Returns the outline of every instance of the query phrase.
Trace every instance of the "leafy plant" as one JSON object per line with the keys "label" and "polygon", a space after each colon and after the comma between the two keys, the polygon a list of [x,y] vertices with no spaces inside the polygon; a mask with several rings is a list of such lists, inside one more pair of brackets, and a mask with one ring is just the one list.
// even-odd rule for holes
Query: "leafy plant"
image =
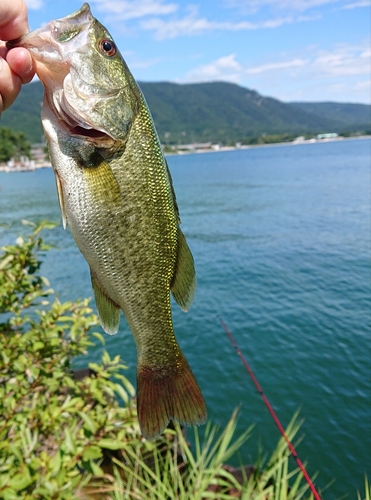
{"label": "leafy plant", "polygon": [[[11,312],[0,325],[1,350],[0,355],[0,491],[0,498],[7,500],[22,498],[74,498],[74,494],[92,475],[101,476],[105,474],[100,465],[106,450],[123,448],[136,444],[141,438],[135,416],[135,410],[132,400],[134,390],[130,383],[121,373],[124,368],[118,356],[112,360],[105,351],[100,364],[90,364],[92,376],[79,381],[74,378],[70,359],[87,352],[88,347],[93,346],[92,337],[102,338],[99,333],[88,334],[89,329],[99,324],[86,299],[76,303],[69,302],[62,304],[57,298],[51,303],[45,299],[52,294],[46,279],[39,275],[40,262],[36,253],[47,249],[39,234],[42,229],[52,225],[44,222],[34,227],[33,233],[27,239],[18,238],[16,245],[4,247],[0,267],[0,309],[2,313]],[[124,401],[123,407],[118,404],[118,397]],[[43,306],[39,310],[34,307]]]}
{"label": "leafy plant", "polygon": [[[237,411],[221,433],[208,422],[202,440],[197,429],[194,430],[194,451],[177,423],[155,442],[145,441],[141,436],[136,416],[134,389],[122,372],[126,369],[117,355],[112,360],[106,351],[99,363],[90,363],[88,376],[80,379],[72,369],[70,360],[85,353],[96,341],[103,342],[102,335],[94,330],[99,321],[86,300],[62,303],[54,297],[48,281],[40,275],[40,254],[48,249],[39,233],[55,225],[44,221],[37,225],[30,223],[34,229],[28,237],[19,237],[15,244],[1,248],[0,269],[0,498],[6,500],[24,499],[30,500],[105,499],[120,500],[133,499],[166,500],[241,499],[296,500],[311,497],[299,471],[289,469],[289,453],[282,439],[269,461],[261,467],[234,469],[225,464],[248,439],[252,429],[235,438]],[[292,440],[299,427],[296,415],[286,431]]]}

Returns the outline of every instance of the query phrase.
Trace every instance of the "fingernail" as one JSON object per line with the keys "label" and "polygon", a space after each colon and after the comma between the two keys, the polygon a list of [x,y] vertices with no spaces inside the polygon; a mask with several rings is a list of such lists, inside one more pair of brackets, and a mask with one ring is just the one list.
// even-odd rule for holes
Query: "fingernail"
{"label": "fingernail", "polygon": [[1,71],[3,64],[3,59],[4,58],[0,57],[0,71]]}

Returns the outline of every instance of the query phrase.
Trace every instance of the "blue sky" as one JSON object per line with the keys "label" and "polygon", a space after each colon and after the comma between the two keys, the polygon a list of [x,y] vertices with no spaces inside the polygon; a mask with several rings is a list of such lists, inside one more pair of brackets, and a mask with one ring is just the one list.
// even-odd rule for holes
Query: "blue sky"
{"label": "blue sky", "polygon": [[[297,100],[306,101],[329,101],[371,103],[371,61],[370,40],[371,0],[202,0],[89,0],[92,12],[109,30],[135,77],[138,81],[167,81],[186,83],[222,80],[232,82],[286,102]],[[26,0],[29,10],[30,29],[35,29],[52,19],[61,18],[79,8],[83,2],[79,0]]]}

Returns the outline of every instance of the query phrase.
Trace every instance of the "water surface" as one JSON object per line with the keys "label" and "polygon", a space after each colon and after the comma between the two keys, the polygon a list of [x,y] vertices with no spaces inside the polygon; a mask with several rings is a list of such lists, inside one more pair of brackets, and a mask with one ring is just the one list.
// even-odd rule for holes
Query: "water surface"
{"label": "water surface", "polygon": [[[182,227],[195,257],[198,281],[198,289],[192,310],[186,315],[174,304],[173,313],[177,337],[200,383],[213,421],[224,426],[235,408],[240,405],[239,431],[255,423],[254,434],[241,453],[245,462],[255,461],[259,444],[266,452],[273,449],[279,437],[278,431],[221,326],[220,317],[226,322],[252,367],[264,391],[285,426],[298,408],[304,420],[301,431],[305,438],[297,449],[301,459],[308,462],[309,474],[319,471],[317,485],[322,489],[333,479],[337,480],[324,494],[324,499],[335,499],[347,494],[355,499],[357,489],[362,490],[364,473],[371,471],[370,346],[371,311],[370,214],[370,139],[291,146],[281,146],[196,155],[174,156],[168,158],[182,218]],[[14,241],[14,237],[23,231],[19,220],[24,218],[36,221],[44,218],[61,221],[52,171],[48,169],[29,173],[0,174],[0,232],[2,244]],[[87,266],[68,232],[59,227],[45,235],[56,247],[46,256],[43,270],[62,300],[91,296],[90,279]],[[106,336],[108,351],[120,354],[130,367],[128,376],[135,381],[135,345],[126,323],[122,320],[119,335],[112,337]],[[99,348],[89,353],[89,361],[98,359],[103,349]],[[77,360],[81,366],[88,361]]]}

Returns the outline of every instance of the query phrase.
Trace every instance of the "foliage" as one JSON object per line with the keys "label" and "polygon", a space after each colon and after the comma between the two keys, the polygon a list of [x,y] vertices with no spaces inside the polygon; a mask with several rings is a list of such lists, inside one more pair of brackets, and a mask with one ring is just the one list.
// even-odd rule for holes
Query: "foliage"
{"label": "foliage", "polygon": [[41,109],[43,98],[43,87],[40,81],[36,81],[22,86],[21,91],[19,95],[11,107],[4,111],[1,116],[1,121],[3,125],[17,131],[23,131],[26,135],[31,144],[43,142],[43,133],[41,119]]}
{"label": "foliage", "polygon": [[[117,466],[111,478],[112,487],[117,487],[108,498],[119,500],[143,499],[150,500],[202,500],[206,499],[227,500],[238,498],[245,500],[288,500],[313,499],[299,469],[290,470],[289,453],[283,438],[262,469],[251,467],[247,474],[245,468],[241,467],[242,480],[237,480],[236,476],[225,463],[245,443],[251,432],[250,428],[238,438],[234,438],[237,421],[235,412],[224,430],[219,435],[216,427],[207,424],[205,435],[202,442],[198,428],[194,429],[195,452],[193,451],[176,423],[175,426],[176,444],[169,445],[170,430],[162,442],[158,441],[144,455],[141,447],[122,450],[123,460],[113,460]],[[297,414],[289,424],[287,431],[288,438],[293,439],[300,426],[296,420]],[[95,498],[94,493],[99,491],[100,483],[91,484],[84,490],[89,498]]]}
{"label": "foliage", "polygon": [[[89,363],[90,376],[77,380],[71,367],[71,360],[76,356],[84,355],[95,339],[103,341],[99,332],[88,333],[99,324],[87,301],[61,303],[55,298],[47,280],[40,276],[40,255],[48,249],[40,235],[41,230],[54,226],[46,221],[34,226],[29,237],[19,237],[16,243],[2,248],[0,258],[0,415],[0,498],[5,500],[30,499],[110,499],[115,500],[138,499],[175,500],[230,499],[235,498],[297,500],[311,497],[299,471],[289,469],[289,454],[283,439],[268,462],[257,468],[252,467],[248,475],[243,467],[240,481],[225,464],[247,440],[252,429],[235,438],[236,412],[222,432],[208,423],[202,439],[196,428],[193,451],[177,423],[155,442],[147,442],[141,437],[137,420],[133,387],[122,373],[125,368],[117,355],[113,360],[105,351],[100,363]],[[299,427],[295,417],[286,431],[291,440]]]}
{"label": "foliage", "polygon": [[311,114],[331,120],[335,122],[340,123],[344,126],[365,126],[369,128],[371,120],[370,106],[368,105],[353,103],[325,102],[294,102],[290,105]]}
{"label": "foliage", "polygon": [[[237,439],[233,441],[236,424],[235,414],[225,429],[218,437],[216,427],[208,424],[206,430],[206,437],[201,445],[198,429],[195,427],[196,451],[192,452],[189,444],[185,438],[178,424],[174,424],[175,430],[168,430],[164,437],[153,443],[147,443],[147,449],[143,453],[143,446],[139,444],[135,447],[120,450],[121,460],[113,459],[116,465],[111,480],[117,489],[111,497],[120,500],[136,498],[140,499],[175,500],[190,499],[194,500],[210,498],[232,498],[227,492],[238,481],[223,468],[223,464],[246,440],[250,433],[250,429]],[[84,491],[92,496],[100,485],[91,483]]]}
{"label": "foliage", "polygon": [[268,144],[288,142],[292,141],[296,138],[296,134],[291,134],[285,133],[283,134],[272,134],[270,135],[264,134],[260,136],[254,136],[244,141],[244,144],[249,145]]}
{"label": "foliage", "polygon": [[[102,458],[105,450],[131,446],[140,439],[139,429],[134,419],[135,411],[129,399],[134,393],[132,386],[120,371],[125,368],[117,357],[111,359],[105,352],[100,364],[90,364],[95,375],[79,381],[74,379],[70,364],[72,357],[86,353],[87,348],[93,344],[87,333],[91,327],[97,325],[97,318],[89,307],[87,300],[75,303],[60,303],[57,298],[50,304],[46,299],[53,291],[45,288],[46,280],[39,275],[40,263],[35,253],[47,249],[39,234],[41,229],[50,225],[41,222],[27,239],[18,238],[16,245],[4,247],[0,268],[0,312],[10,312],[0,324],[1,351],[0,356],[0,413],[2,417],[0,427],[0,497],[6,500],[22,498],[74,498],[74,493],[91,474],[98,476],[105,474],[97,461]],[[120,408],[117,398],[122,398],[125,404]]]}
{"label": "foliage", "polygon": [[[30,307],[38,298],[47,296],[53,291],[50,289],[44,290],[44,286],[49,286],[48,281],[39,275],[39,271],[41,262],[38,258],[38,253],[49,249],[50,247],[44,243],[40,235],[41,230],[54,228],[55,224],[44,221],[37,226],[35,226],[32,235],[25,240],[22,236],[18,237],[15,245],[11,245],[1,248],[2,253],[2,259],[0,265],[0,313],[11,312],[18,315],[21,311]],[[26,226],[30,222],[22,221]]]}
{"label": "foliage", "polygon": [[0,162],[5,162],[12,158],[19,159],[20,156],[29,156],[30,154],[31,145],[28,141],[24,132],[15,132],[11,129],[3,126],[0,130]]}

